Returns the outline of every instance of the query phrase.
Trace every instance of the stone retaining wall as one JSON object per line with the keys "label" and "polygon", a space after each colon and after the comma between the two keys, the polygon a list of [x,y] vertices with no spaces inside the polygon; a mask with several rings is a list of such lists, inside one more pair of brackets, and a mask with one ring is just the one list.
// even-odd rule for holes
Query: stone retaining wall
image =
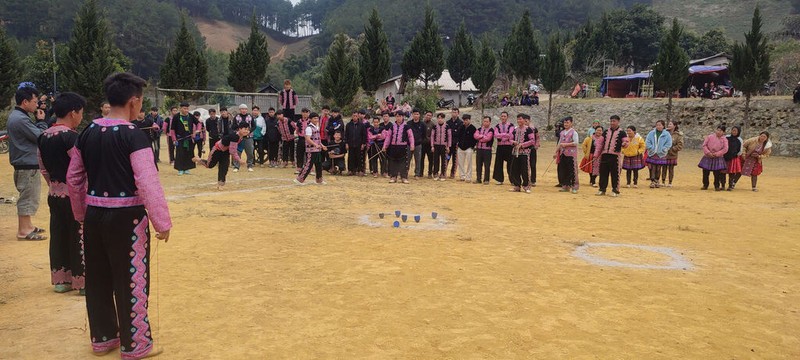
{"label": "stone retaining wall", "polygon": [[[760,98],[751,101],[751,117],[748,124],[743,124],[744,108],[744,99],[697,100],[691,99],[673,100],[673,119],[679,121],[681,131],[684,133],[686,146],[690,148],[700,148],[704,137],[713,132],[717,125],[722,124],[728,127],[735,125],[743,125],[743,136],[747,138],[757,135],[759,131],[768,130],[775,146],[773,150],[773,155],[800,157],[800,106],[793,104],[789,97],[776,97],[774,98]],[[606,128],[610,115],[620,115],[622,126],[634,125],[643,137],[652,129],[656,120],[666,119],[667,99],[595,99],[587,100],[563,99],[554,101],[552,119],[552,123],[565,116],[570,115],[575,119],[576,128],[580,129],[583,137],[594,119],[598,119]],[[491,116],[494,124],[498,122],[500,113],[505,110],[511,114],[511,120],[516,124],[515,117],[517,113],[524,112],[529,114],[540,129],[544,130],[547,126],[547,102],[543,102],[541,106],[527,107],[510,107],[485,110],[485,114]],[[472,115],[473,119],[480,118],[481,113],[480,108],[464,112]],[[541,131],[546,140],[554,140],[554,131]]]}

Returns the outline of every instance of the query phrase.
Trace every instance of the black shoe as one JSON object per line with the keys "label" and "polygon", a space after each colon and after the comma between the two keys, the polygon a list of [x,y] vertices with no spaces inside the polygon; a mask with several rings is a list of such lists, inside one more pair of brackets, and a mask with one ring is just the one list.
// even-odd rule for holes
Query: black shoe
{"label": "black shoe", "polygon": [[708,186],[704,186],[700,189],[703,190],[708,190]]}

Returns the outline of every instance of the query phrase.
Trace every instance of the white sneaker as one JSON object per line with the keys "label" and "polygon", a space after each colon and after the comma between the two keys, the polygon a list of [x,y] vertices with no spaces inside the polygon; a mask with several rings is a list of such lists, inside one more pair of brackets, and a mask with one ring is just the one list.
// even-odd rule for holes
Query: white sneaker
{"label": "white sneaker", "polygon": [[240,172],[239,171],[239,169],[238,168],[234,168],[233,172],[236,173]]}
{"label": "white sneaker", "polygon": [[320,182],[315,183],[318,185],[327,185],[327,181],[326,183],[324,180]]}
{"label": "white sneaker", "polygon": [[254,171],[253,168],[248,168],[248,172],[253,172]]}
{"label": "white sneaker", "polygon": [[294,179],[293,182],[297,185],[302,186],[306,185],[305,183],[298,181],[300,180]]}

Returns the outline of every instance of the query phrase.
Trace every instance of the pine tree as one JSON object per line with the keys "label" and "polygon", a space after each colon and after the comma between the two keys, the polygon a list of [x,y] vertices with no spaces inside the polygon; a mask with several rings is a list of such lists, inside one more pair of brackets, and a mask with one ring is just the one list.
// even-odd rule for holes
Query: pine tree
{"label": "pine tree", "polygon": [[672,103],[673,93],[681,87],[688,77],[689,58],[685,50],[681,47],[680,42],[683,30],[675,17],[670,30],[661,41],[657,62],[653,68],[653,77],[654,85],[667,92],[668,102],[667,117],[667,121],[671,121],[672,109]]}
{"label": "pine tree", "polygon": [[550,128],[552,111],[552,93],[560,89],[566,79],[566,61],[558,34],[553,34],[550,39],[547,52],[542,71],[542,84],[549,94],[548,109],[548,128]]}
{"label": "pine tree", "polygon": [[472,77],[473,83],[478,89],[480,91],[481,99],[481,106],[482,112],[485,97],[491,88],[497,76],[497,67],[498,69],[497,59],[495,52],[488,44],[488,39],[484,37],[480,45],[480,49],[476,57],[472,71],[473,75]]}
{"label": "pine tree", "polygon": [[320,89],[322,96],[333,101],[336,106],[344,108],[350,104],[357,93],[360,82],[358,65],[351,52],[347,42],[347,37],[341,33],[336,35],[324,63],[320,83]]}
{"label": "pine tree", "polygon": [[[207,74],[208,70],[207,62],[204,56],[202,49],[197,49],[197,44],[187,29],[185,16],[181,21],[181,25],[174,46],[168,52],[165,61],[160,70],[160,77],[159,86],[163,88],[172,89],[188,89],[192,90],[199,89],[206,89],[208,78]],[[187,99],[199,97],[199,94],[181,93],[169,94],[174,98],[180,101]]]}
{"label": "pine tree", "polygon": [[523,85],[527,87],[526,81],[529,79],[534,79],[539,76],[541,64],[540,53],[540,49],[534,35],[530,17],[530,13],[526,11],[520,20],[515,26],[504,47],[504,56],[506,64],[510,71]]}
{"label": "pine tree", "polygon": [[96,0],[87,0],[78,12],[72,34],[67,46],[66,54],[62,59],[60,66],[64,79],[64,90],[76,92],[82,95],[87,99],[89,116],[93,114],[104,99],[103,82],[107,76],[115,72],[124,70],[123,66],[128,61],[110,39],[107,23],[98,9]]}
{"label": "pine tree", "polygon": [[459,98],[458,105],[461,106],[461,102],[462,84],[472,76],[472,69],[474,64],[475,52],[472,37],[467,34],[464,22],[462,21],[455,37],[453,45],[448,55],[448,68],[450,76],[455,82],[459,84]]}
{"label": "pine tree", "polygon": [[235,91],[244,92],[255,92],[258,85],[264,80],[270,59],[266,36],[259,31],[254,11],[251,21],[251,32],[246,42],[240,42],[236,50],[230,52],[228,83]]}
{"label": "pine tree", "polygon": [[770,62],[769,51],[766,39],[761,31],[762,25],[762,20],[759,7],[757,6],[754,12],[751,29],[745,36],[745,43],[735,42],[732,53],[733,57],[730,66],[730,71],[731,79],[735,88],[743,92],[746,100],[745,104],[744,125],[748,127],[751,97],[755,94],[762,88],[763,84],[769,81],[770,73]]}
{"label": "pine tree", "polygon": [[9,103],[15,91],[15,86],[18,82],[19,66],[19,59],[15,48],[10,39],[7,35],[4,29],[0,26],[0,109],[5,108]]}
{"label": "pine tree", "polygon": [[359,48],[360,56],[361,85],[364,90],[371,94],[375,92],[380,84],[390,76],[391,72],[391,60],[387,36],[383,29],[383,24],[378,14],[377,9],[373,8],[372,13],[364,30],[365,37]]}
{"label": "pine tree", "polygon": [[414,36],[409,47],[404,55],[401,66],[405,78],[410,80],[421,79],[425,85],[426,90],[430,82],[435,82],[440,78],[444,68],[444,50],[443,43],[438,31],[438,26],[435,21],[435,16],[431,7],[427,5],[425,13],[424,27]]}

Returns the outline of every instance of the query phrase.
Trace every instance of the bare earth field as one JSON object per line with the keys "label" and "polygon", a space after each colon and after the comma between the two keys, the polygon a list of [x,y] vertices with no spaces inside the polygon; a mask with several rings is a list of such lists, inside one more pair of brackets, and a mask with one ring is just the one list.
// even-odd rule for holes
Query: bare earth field
{"label": "bare earth field", "polygon": [[[506,187],[421,180],[408,185],[388,184],[384,179],[326,177],[328,186],[292,187],[292,170],[260,169],[230,175],[226,191],[215,192],[216,170],[196,169],[182,178],[162,164],[161,180],[165,187],[175,227],[170,242],[154,245],[150,313],[157,344],[165,348],[164,359],[349,359],[354,358],[469,359],[800,359],[800,167],[800,159],[768,158],[758,194],[750,191],[747,177],[735,192],[700,192],[699,151],[683,151],[674,189],[624,189],[621,198],[596,197],[584,173],[579,195],[557,193],[555,166],[543,177],[554,144],[548,142],[539,153],[539,184],[530,195],[508,192]],[[48,243],[15,241],[15,206],[0,204],[0,359],[90,359],[84,300],[75,293],[55,294],[49,282]],[[7,154],[0,157],[0,196],[15,195]],[[575,255],[578,250],[591,257],[641,266],[633,267],[598,265]],[[581,247],[595,243],[629,244],[666,248],[663,253],[637,247]],[[686,261],[676,269],[647,269],[670,264],[669,250]],[[35,225],[48,226],[45,190]],[[392,227],[395,209],[412,217],[398,229]]]}

